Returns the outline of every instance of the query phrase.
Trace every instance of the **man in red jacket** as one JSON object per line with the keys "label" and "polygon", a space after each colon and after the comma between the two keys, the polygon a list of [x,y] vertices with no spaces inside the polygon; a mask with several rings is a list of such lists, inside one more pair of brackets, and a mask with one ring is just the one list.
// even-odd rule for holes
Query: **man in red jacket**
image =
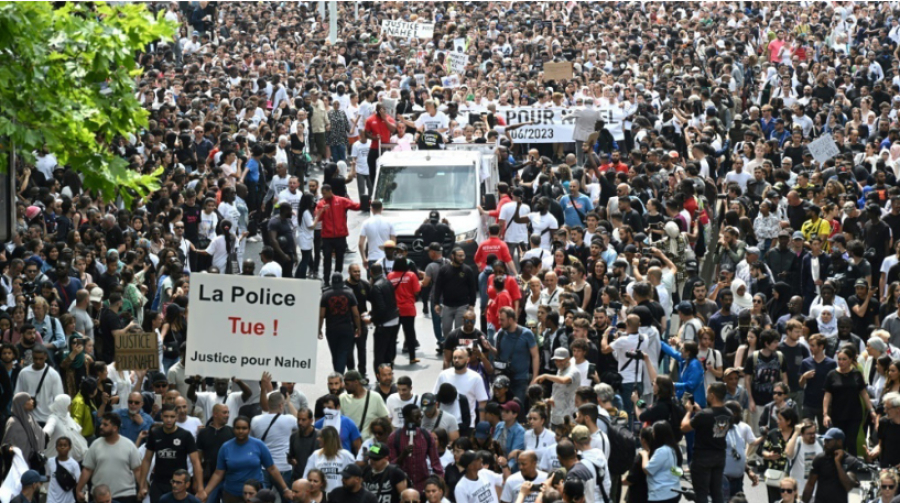
{"label": "man in red jacket", "polygon": [[507,245],[499,236],[501,230],[499,224],[491,224],[488,229],[489,234],[489,238],[479,244],[474,260],[480,272],[486,267],[488,255],[494,254],[502,261],[507,264],[509,270],[514,271],[516,270],[514,265]]}
{"label": "man in red jacket", "polygon": [[322,224],[321,236],[322,240],[322,249],[324,261],[324,275],[325,287],[330,286],[331,270],[331,257],[333,252],[335,257],[335,269],[338,273],[343,271],[344,256],[347,250],[346,239],[349,233],[347,223],[347,214],[348,210],[360,211],[360,204],[349,199],[334,195],[330,185],[324,184],[321,188],[322,199],[316,204],[316,216],[321,215],[320,220]]}

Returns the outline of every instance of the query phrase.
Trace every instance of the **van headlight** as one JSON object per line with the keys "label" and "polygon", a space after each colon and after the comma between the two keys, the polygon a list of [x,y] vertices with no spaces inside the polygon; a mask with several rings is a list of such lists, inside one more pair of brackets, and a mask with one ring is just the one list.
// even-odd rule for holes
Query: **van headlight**
{"label": "van headlight", "polygon": [[471,241],[476,238],[477,231],[473,229],[467,232],[456,235],[456,242],[458,243],[462,242]]}

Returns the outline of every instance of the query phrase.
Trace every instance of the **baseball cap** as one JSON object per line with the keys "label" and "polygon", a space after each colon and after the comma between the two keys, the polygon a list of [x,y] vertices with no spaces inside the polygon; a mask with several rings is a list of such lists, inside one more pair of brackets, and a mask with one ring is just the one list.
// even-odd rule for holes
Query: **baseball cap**
{"label": "baseball cap", "polygon": [[490,437],[490,433],[491,427],[490,423],[486,421],[480,421],[476,426],[474,435],[476,439],[482,440],[486,439]]}
{"label": "baseball cap", "polygon": [[492,386],[493,389],[501,389],[510,387],[510,380],[507,376],[501,375],[496,378],[493,383]]}
{"label": "baseball cap", "polygon": [[432,220],[439,220],[440,218],[440,213],[436,210],[431,210],[429,214],[429,219]]}
{"label": "baseball cap", "polygon": [[694,314],[695,311],[692,303],[688,301],[679,302],[675,309],[682,314]]}
{"label": "baseball cap", "polygon": [[90,290],[90,301],[93,302],[101,302],[103,298],[103,291],[100,287],[96,287]]}
{"label": "baseball cap", "polygon": [[685,264],[685,269],[688,270],[697,270],[699,269],[698,262],[695,260],[687,260]]}
{"label": "baseball cap", "polygon": [[435,407],[437,402],[434,393],[426,393],[422,395],[420,402],[422,409],[430,409]]}
{"label": "baseball cap", "polygon": [[408,246],[404,243],[399,243],[396,248],[396,250],[402,251],[404,252],[408,251]]}
{"label": "baseball cap", "polygon": [[40,482],[44,482],[48,481],[48,478],[40,475],[37,471],[33,470],[28,470],[22,474],[21,478],[21,482],[22,486],[34,484]]}
{"label": "baseball cap", "polygon": [[869,212],[876,212],[880,213],[881,212],[881,208],[878,204],[874,203],[870,203],[866,205],[866,210]]}
{"label": "baseball cap", "polygon": [[845,435],[841,429],[835,428],[829,428],[823,436],[823,440],[845,440]]}
{"label": "baseball cap", "polygon": [[354,463],[351,463],[344,467],[341,473],[342,478],[358,477],[362,477],[363,475],[362,469]]}
{"label": "baseball cap", "polygon": [[387,445],[383,443],[379,442],[374,442],[368,449],[367,455],[370,459],[379,460],[387,457],[389,453],[389,449]]}
{"label": "baseball cap", "polygon": [[510,412],[514,412],[516,414],[520,413],[520,408],[519,404],[515,401],[511,400],[502,405],[501,408],[502,410]]}
{"label": "baseball cap", "polygon": [[733,373],[740,373],[741,371],[741,369],[733,367],[726,369],[724,373],[724,376],[727,376]]}
{"label": "baseball cap", "polygon": [[570,355],[568,349],[561,347],[555,350],[551,359],[552,360],[566,360],[570,359]]}
{"label": "baseball cap", "polygon": [[591,435],[589,430],[584,426],[579,425],[574,428],[571,434],[572,441],[577,443],[581,443],[589,441]]}
{"label": "baseball cap", "polygon": [[800,231],[795,231],[792,236],[792,239],[795,240],[804,240],[804,236],[802,232]]}
{"label": "baseball cap", "polygon": [[855,282],[855,286],[858,287],[867,287],[869,286],[867,281],[865,279],[861,278]]}

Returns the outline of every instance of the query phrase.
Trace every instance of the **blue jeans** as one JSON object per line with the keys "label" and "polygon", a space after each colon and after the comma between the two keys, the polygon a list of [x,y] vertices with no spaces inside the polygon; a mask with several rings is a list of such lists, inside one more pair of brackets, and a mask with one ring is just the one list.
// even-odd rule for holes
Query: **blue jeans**
{"label": "blue jeans", "polygon": [[333,163],[339,161],[346,160],[346,145],[342,144],[343,145],[331,145],[330,148]]}
{"label": "blue jeans", "polygon": [[209,493],[206,503],[219,503],[220,499],[222,495],[222,488],[223,484],[219,484],[213,491]]}
{"label": "blue jeans", "polygon": [[725,476],[723,484],[723,489],[724,495],[726,500],[730,500],[733,497],[738,493],[744,491],[743,484],[744,481],[743,476],[733,478]]}
{"label": "blue jeans", "polygon": [[[264,479],[263,483],[265,488],[273,489],[276,494],[276,501],[281,500],[281,489],[275,486],[275,483],[272,477],[268,471],[264,471]],[[281,477],[287,487],[290,488],[292,483],[291,478],[292,474],[292,470],[288,470],[286,471],[280,471]]]}
{"label": "blue jeans", "polygon": [[622,383],[620,390],[620,395],[622,402],[622,406],[628,414],[629,420],[629,428],[631,428],[636,418],[634,416],[634,405],[631,399],[632,392],[637,390],[639,396],[643,394],[643,388],[642,383]]}
{"label": "blue jeans", "polygon": [[163,360],[163,364],[164,368],[162,371],[166,374],[170,368],[176,364],[179,360],[179,358],[176,358],[172,359],[164,357]]}

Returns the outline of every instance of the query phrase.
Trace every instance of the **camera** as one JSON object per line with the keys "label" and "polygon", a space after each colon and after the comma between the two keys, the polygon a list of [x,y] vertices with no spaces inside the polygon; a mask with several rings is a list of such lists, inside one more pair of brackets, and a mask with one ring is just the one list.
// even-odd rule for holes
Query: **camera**
{"label": "camera", "polygon": [[644,356],[644,355],[643,351],[639,350],[635,350],[631,351],[626,351],[626,356],[631,359],[638,360],[642,360]]}

